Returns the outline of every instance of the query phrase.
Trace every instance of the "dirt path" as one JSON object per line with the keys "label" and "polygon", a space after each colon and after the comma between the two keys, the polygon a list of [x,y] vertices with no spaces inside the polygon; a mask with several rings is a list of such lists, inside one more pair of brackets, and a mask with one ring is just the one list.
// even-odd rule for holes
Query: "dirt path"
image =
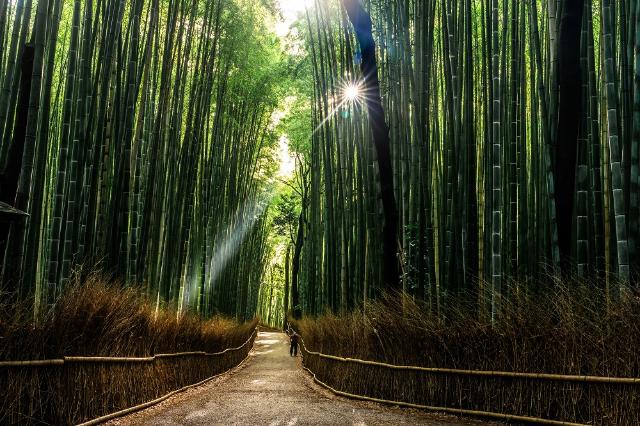
{"label": "dirt path", "polygon": [[487,424],[458,419],[454,417],[434,415],[412,410],[388,407],[376,404],[359,402],[337,397],[315,384],[309,375],[301,369],[300,358],[289,357],[287,337],[282,333],[260,332],[248,360],[236,370],[199,387],[177,395],[159,405],[113,422],[112,425],[267,425],[272,426],[315,425],[428,425],[441,426]]}

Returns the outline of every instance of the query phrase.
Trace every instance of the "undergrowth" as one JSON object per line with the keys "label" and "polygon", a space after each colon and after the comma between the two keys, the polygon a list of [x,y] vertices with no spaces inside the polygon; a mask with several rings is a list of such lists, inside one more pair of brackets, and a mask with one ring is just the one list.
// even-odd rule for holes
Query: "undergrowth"
{"label": "undergrowth", "polygon": [[640,377],[640,299],[631,293],[622,294],[615,302],[595,287],[573,282],[569,285],[560,285],[534,293],[513,287],[511,300],[502,304],[502,315],[493,323],[467,304],[458,302],[443,306],[439,314],[424,303],[408,297],[390,296],[371,302],[350,313],[338,316],[328,313],[317,318],[305,318],[296,323],[309,349],[335,355],[388,362],[393,364],[448,368],[568,374],[580,374],[627,377]]}
{"label": "undergrowth", "polygon": [[251,322],[240,326],[235,321],[220,317],[205,320],[196,315],[187,313],[179,314],[174,311],[156,307],[148,298],[133,288],[124,288],[119,284],[109,284],[96,275],[83,282],[74,284],[61,295],[56,304],[35,319],[30,305],[20,306],[0,306],[0,360],[29,360],[58,358],[62,356],[125,356],[134,357],[151,356],[155,354],[188,351],[216,352],[232,346],[238,346],[244,342],[253,328]]}
{"label": "undergrowth", "polygon": [[[640,378],[640,299],[630,291],[624,291],[613,299],[593,285],[572,282],[528,293],[518,286],[511,286],[509,301],[502,304],[501,315],[492,323],[488,315],[479,315],[477,305],[458,302],[441,305],[439,314],[431,306],[406,296],[387,296],[381,300],[370,302],[353,312],[339,316],[327,314],[294,322],[308,350],[331,355],[403,365],[454,369]],[[637,385],[540,380],[527,378],[457,375],[388,369],[380,366],[347,363],[310,354],[303,347],[304,363],[320,380],[336,389],[353,394],[423,405],[500,413],[561,421],[611,425],[640,424],[640,396]]]}
{"label": "undergrowth", "polygon": [[[0,305],[0,361],[58,359],[64,356],[147,357],[162,353],[197,352],[214,353],[243,345],[252,335],[257,321],[242,324],[220,317],[205,320],[194,314],[181,314],[164,308],[156,309],[155,304],[137,291],[115,284],[108,284],[98,276],[93,276],[81,284],[77,283],[64,292],[54,306],[35,318],[29,306]],[[61,366],[21,367],[0,367],[0,388],[5,392],[0,402],[0,424],[74,424],[152,400],[170,392],[201,381],[235,367],[246,357],[252,346],[250,342],[239,350],[209,357],[189,356],[159,359],[149,363],[66,363]]]}

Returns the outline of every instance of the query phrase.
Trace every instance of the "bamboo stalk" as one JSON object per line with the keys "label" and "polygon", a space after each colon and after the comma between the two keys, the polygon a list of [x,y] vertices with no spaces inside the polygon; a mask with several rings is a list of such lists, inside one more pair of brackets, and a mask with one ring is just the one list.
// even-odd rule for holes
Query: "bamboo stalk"
{"label": "bamboo stalk", "polygon": [[64,365],[65,361],[64,359],[52,359],[48,360],[40,360],[18,361],[0,361],[0,368],[28,367],[56,366]]}
{"label": "bamboo stalk", "polygon": [[149,363],[154,361],[157,357],[146,357],[142,358],[134,357],[91,357],[73,356],[68,357],[64,357],[64,364],[77,363]]}

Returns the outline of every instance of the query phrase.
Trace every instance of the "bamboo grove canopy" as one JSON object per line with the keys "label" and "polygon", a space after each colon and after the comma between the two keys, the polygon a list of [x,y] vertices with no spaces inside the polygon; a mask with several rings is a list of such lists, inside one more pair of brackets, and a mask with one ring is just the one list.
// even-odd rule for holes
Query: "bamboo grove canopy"
{"label": "bamboo grove canopy", "polygon": [[[561,266],[570,274],[608,288],[613,294],[633,283],[638,266],[640,103],[640,2],[633,0],[374,0],[362,2],[371,13],[381,79],[383,103],[390,129],[396,199],[399,212],[400,258],[404,290],[438,309],[446,299],[464,297],[479,302],[480,311],[498,315],[501,298],[509,297],[512,282],[533,290],[542,282],[551,282]],[[321,313],[327,306],[336,311],[349,309],[381,292],[381,214],[376,159],[364,100],[345,103],[343,93],[348,85],[365,81],[360,72],[361,52],[340,1],[316,0],[307,8],[305,37],[314,79],[312,114],[315,129],[308,158],[310,169],[308,205],[304,205],[306,239],[302,251],[300,302],[304,313]]]}
{"label": "bamboo grove canopy", "polygon": [[[242,319],[253,316],[262,269],[265,238],[264,192],[268,182],[265,165],[275,142],[270,120],[278,101],[277,84],[282,78],[281,52],[263,18],[270,13],[263,5],[237,0],[35,0],[1,0],[0,5],[0,106],[1,156],[3,175],[2,200],[30,214],[28,222],[13,225],[3,239],[3,289],[43,305],[52,302],[82,265],[89,270],[95,265],[130,285],[138,283],[153,298],[181,309],[190,309],[207,315],[218,311]],[[241,233],[244,243],[239,250],[224,243]]]}
{"label": "bamboo grove canopy", "polygon": [[[311,314],[349,309],[385,290],[382,273],[384,220],[377,159],[367,107],[367,76],[362,75],[363,52],[341,0],[0,0],[0,164],[3,177],[0,200],[30,215],[3,231],[3,288],[40,304],[51,303],[82,265],[99,267],[162,302],[208,315],[217,311],[242,318],[277,307],[279,321],[289,308]],[[372,19],[383,109],[389,130],[395,199],[398,213],[398,252],[402,289],[438,309],[448,299],[470,297],[483,312],[499,315],[501,299],[510,297],[510,281],[532,289],[561,270],[594,280],[614,294],[634,284],[638,265],[640,157],[640,0],[365,0],[360,2]],[[292,190],[273,207],[274,154],[284,128],[299,166],[287,185]],[[279,7],[296,3],[297,16],[284,37],[277,38],[272,26],[282,18]],[[277,126],[273,116],[283,103],[290,104],[290,116]]]}

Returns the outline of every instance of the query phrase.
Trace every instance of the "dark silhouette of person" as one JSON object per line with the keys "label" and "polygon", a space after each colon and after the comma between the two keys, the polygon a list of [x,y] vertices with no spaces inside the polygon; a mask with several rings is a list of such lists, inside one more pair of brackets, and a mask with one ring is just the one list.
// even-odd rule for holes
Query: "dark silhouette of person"
{"label": "dark silhouette of person", "polygon": [[290,339],[290,356],[297,356],[298,350],[299,336],[295,331],[291,331],[293,332],[289,335]]}

